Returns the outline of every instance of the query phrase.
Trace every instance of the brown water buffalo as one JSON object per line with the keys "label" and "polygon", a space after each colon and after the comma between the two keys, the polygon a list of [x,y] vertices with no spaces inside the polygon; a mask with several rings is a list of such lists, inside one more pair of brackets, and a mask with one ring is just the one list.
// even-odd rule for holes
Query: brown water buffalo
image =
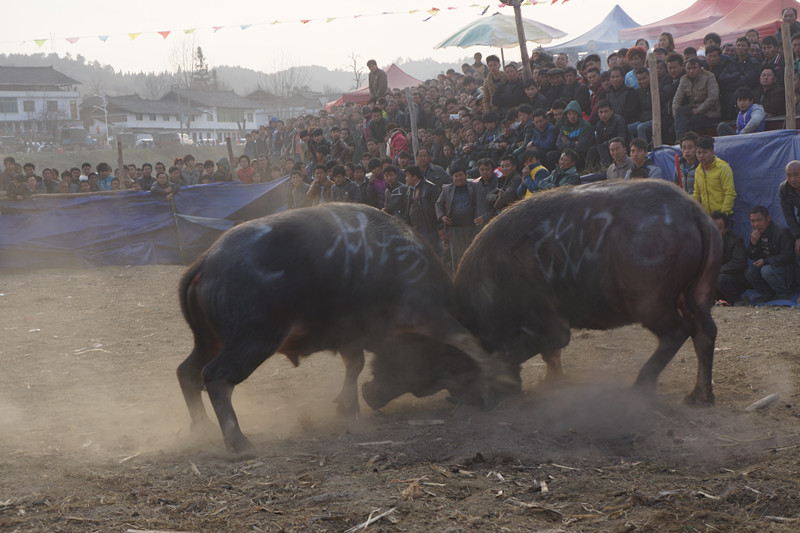
{"label": "brown water buffalo", "polygon": [[509,208],[483,229],[462,258],[455,280],[461,322],[477,336],[485,348],[519,373],[519,363],[540,353],[547,365],[547,379],[561,375],[560,350],[569,343],[571,328],[609,329],[638,322],[658,336],[658,347],[641,370],[635,384],[653,389],[659,375],[688,337],[692,337],[698,361],[697,381],[694,390],[684,399],[689,403],[713,403],[712,366],[717,329],[710,315],[720,263],[721,243],[718,230],[696,202],[671,183],[655,180],[616,180],[543,193]]}
{"label": "brown water buffalo", "polygon": [[[240,225],[225,234],[183,275],[179,290],[182,311],[194,335],[194,349],[177,370],[180,385],[194,426],[207,420],[200,393],[207,390],[228,448],[239,451],[251,445],[240,429],[231,401],[232,390],[276,351],[285,354],[296,366],[300,357],[324,350],[339,351],[346,365],[346,377],[338,400],[340,414],[357,415],[359,408],[356,381],[364,365],[364,348],[379,354],[383,348],[397,344],[392,339],[405,335],[436,339],[458,349],[454,353],[468,358],[485,378],[482,383],[493,383],[493,361],[474,336],[453,317],[455,298],[452,282],[434,251],[401,222],[371,207],[348,204],[332,204],[289,211]],[[445,385],[437,385],[434,377],[426,377],[427,382],[416,389],[421,392]],[[380,402],[381,391],[374,386],[369,391],[376,404]]]}

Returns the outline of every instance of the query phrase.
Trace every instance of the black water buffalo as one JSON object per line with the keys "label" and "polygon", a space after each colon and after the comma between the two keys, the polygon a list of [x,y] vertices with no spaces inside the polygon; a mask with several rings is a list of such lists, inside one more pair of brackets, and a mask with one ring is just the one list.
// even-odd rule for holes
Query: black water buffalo
{"label": "black water buffalo", "polygon": [[547,379],[561,375],[560,350],[569,343],[571,328],[609,329],[638,322],[658,336],[658,347],[638,374],[637,385],[654,388],[659,375],[688,337],[692,337],[699,364],[695,389],[684,399],[689,403],[713,403],[711,373],[717,329],[710,314],[721,257],[721,239],[713,223],[696,202],[672,184],[657,180],[618,180],[548,192],[508,208],[481,232],[461,260],[455,280],[461,322],[479,338],[483,347],[519,373],[519,363],[541,352],[547,367]]}
{"label": "black water buffalo", "polygon": [[[339,350],[346,366],[346,376],[338,401],[340,414],[355,415],[359,410],[356,380],[364,365],[364,348],[380,354],[382,347],[393,346],[393,338],[409,335],[434,338],[461,350],[454,352],[470,359],[483,377],[492,373],[493,362],[474,336],[453,317],[455,298],[452,282],[434,251],[401,222],[369,206],[333,204],[289,211],[243,224],[225,233],[183,276],[179,289],[182,311],[194,335],[195,348],[176,371],[194,426],[207,420],[200,392],[206,388],[228,447],[238,452],[250,445],[241,431],[231,403],[232,390],[275,352],[283,353],[297,366],[300,357],[324,350]],[[368,394],[375,405],[383,401],[381,391],[373,386]],[[417,392],[437,387],[432,380]],[[492,383],[496,376],[490,376],[481,382]]]}

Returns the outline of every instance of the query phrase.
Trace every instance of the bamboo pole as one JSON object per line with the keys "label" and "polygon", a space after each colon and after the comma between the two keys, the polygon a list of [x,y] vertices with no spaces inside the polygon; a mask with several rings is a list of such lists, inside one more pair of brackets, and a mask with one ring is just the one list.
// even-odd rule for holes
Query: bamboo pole
{"label": "bamboo pole", "polygon": [[519,0],[515,0],[513,6],[518,37],[521,57],[523,65],[523,79],[531,79],[532,75],[530,67],[529,57],[527,49],[526,39],[522,20],[520,2]]}
{"label": "bamboo pole", "polygon": [[797,129],[795,104],[794,99],[794,57],[791,45],[790,25],[785,22],[781,24],[782,42],[785,67],[784,68],[785,107],[786,115],[786,129],[793,130]]}
{"label": "bamboo pole", "polygon": [[405,88],[405,94],[409,113],[411,128],[413,157],[416,159],[416,155],[419,148],[419,143],[417,121],[417,115],[415,112],[415,104],[410,88]]}
{"label": "bamboo pole", "polygon": [[660,99],[659,82],[657,74],[657,60],[654,53],[650,53],[648,59],[651,95],[652,115],[653,148],[657,147],[662,144],[661,104]]}
{"label": "bamboo pole", "polygon": [[231,179],[233,179],[235,164],[233,154],[232,143],[229,135],[226,139],[227,150],[230,164],[230,169]]}
{"label": "bamboo pole", "polygon": [[120,180],[120,187],[123,188],[125,184],[123,182],[123,176],[124,172],[123,167],[123,148],[122,141],[117,140],[117,163],[118,171],[119,175],[114,176]]}

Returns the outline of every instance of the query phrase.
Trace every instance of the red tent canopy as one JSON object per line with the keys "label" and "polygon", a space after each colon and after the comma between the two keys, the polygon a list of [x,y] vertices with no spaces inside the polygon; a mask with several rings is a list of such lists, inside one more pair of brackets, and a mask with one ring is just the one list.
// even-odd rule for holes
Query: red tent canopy
{"label": "red tent canopy", "polygon": [[[404,89],[408,87],[414,87],[423,84],[423,81],[417,79],[401,70],[397,65],[392,64],[385,70],[389,89]],[[326,104],[326,110],[350,102],[363,105],[368,102],[370,98],[369,88],[368,85],[351,92],[343,94],[340,98],[335,101]]]}
{"label": "red tent canopy", "polygon": [[634,41],[639,38],[656,39],[663,32],[671,33],[676,38],[709,26],[721,18],[740,4],[740,0],[699,0],[688,8],[668,18],[644,26],[619,30],[619,42]]}
{"label": "red tent canopy", "polygon": [[676,39],[676,47],[683,48],[689,46],[700,47],[703,43],[703,37],[708,33],[713,32],[719,34],[723,43],[734,42],[736,38],[743,37],[749,29],[757,29],[761,38],[775,33],[780,26],[781,14],[784,8],[791,7],[800,10],[800,3],[793,0],[741,0],[732,10],[723,17],[709,26]]}

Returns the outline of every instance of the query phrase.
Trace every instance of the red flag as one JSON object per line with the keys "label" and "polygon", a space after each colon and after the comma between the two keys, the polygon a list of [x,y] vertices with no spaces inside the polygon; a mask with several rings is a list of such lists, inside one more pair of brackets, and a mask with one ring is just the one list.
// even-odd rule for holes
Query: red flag
{"label": "red flag", "polygon": [[157,32],[164,38],[162,39],[166,39],[171,32],[172,31],[161,31]]}
{"label": "red flag", "polygon": [[220,29],[224,27],[220,26],[215,26],[213,27],[212,28],[215,33]]}
{"label": "red flag", "polygon": [[303,24],[306,24],[310,22],[311,19],[302,19],[299,21]]}
{"label": "red flag", "polygon": [[66,42],[67,41],[71,44],[73,44],[77,42],[80,38],[81,37],[72,37],[70,38],[66,38]]}

